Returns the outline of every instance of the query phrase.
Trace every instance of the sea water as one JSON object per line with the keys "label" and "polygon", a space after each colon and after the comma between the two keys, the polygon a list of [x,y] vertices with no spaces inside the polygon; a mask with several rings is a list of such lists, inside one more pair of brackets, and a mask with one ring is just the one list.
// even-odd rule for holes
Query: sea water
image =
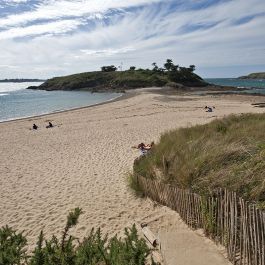
{"label": "sea water", "polygon": [[212,78],[208,79],[205,79],[205,81],[212,84],[226,86],[230,86],[240,88],[245,88],[249,90],[244,90],[241,92],[252,93],[256,93],[265,94],[265,79],[246,79],[228,78]]}
{"label": "sea water", "polygon": [[27,117],[56,112],[81,107],[88,106],[109,101],[122,95],[119,93],[92,93],[85,91],[54,91],[32,90],[25,89],[31,85],[37,86],[42,83],[0,83],[0,122],[10,120]]}

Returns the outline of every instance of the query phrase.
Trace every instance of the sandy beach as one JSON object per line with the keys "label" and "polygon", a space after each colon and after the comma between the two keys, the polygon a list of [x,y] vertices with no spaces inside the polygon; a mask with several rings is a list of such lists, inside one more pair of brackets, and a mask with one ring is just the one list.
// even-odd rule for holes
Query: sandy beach
{"label": "sandy beach", "polygon": [[[8,122],[0,124],[0,144],[1,148],[0,159],[0,226],[8,225],[20,231],[25,231],[31,245],[35,243],[39,233],[42,228],[47,238],[53,234],[59,235],[63,229],[68,211],[76,207],[82,208],[84,212],[77,227],[73,230],[73,234],[79,237],[87,236],[92,227],[101,227],[103,232],[112,235],[122,232],[124,228],[135,222],[146,222],[158,219],[152,225],[155,230],[172,228],[180,220],[177,214],[164,207],[156,206],[149,200],[136,198],[127,186],[126,174],[132,170],[134,159],[139,155],[138,151],[131,148],[131,146],[143,142],[158,141],[161,133],[171,129],[205,123],[232,113],[259,113],[264,112],[265,108],[256,108],[250,104],[254,102],[265,102],[265,97],[229,95],[210,95],[206,96],[162,94],[159,90],[137,90],[134,96],[102,105],[49,115]],[[214,112],[206,113],[204,109],[204,105],[215,106]],[[51,129],[46,129],[47,121],[51,121],[56,126]],[[40,127],[37,131],[30,130],[34,122]]]}

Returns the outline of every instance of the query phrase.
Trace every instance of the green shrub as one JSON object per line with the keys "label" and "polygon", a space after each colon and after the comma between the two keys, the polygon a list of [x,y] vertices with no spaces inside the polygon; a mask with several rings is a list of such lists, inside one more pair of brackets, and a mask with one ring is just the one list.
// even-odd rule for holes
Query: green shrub
{"label": "green shrub", "polygon": [[6,227],[2,227],[0,230],[0,264],[3,265],[17,265],[25,263],[27,259],[26,251],[25,248],[27,244],[27,240],[26,239],[23,235],[22,233],[17,233],[11,228],[7,226]]}
{"label": "green shrub", "polygon": [[81,209],[77,208],[69,213],[66,225],[63,231],[61,240],[54,236],[49,240],[45,239],[42,230],[35,248],[30,257],[26,255],[26,250],[27,243],[26,239],[21,233],[17,234],[15,231],[8,227],[4,227],[0,229],[0,265],[18,265],[22,264],[35,265],[123,265],[127,264],[134,265],[142,265],[146,264],[147,257],[152,253],[144,240],[139,238],[135,225],[128,229],[125,229],[125,235],[124,240],[115,236],[108,240],[107,236],[102,236],[100,229],[96,230],[92,229],[89,235],[80,242],[75,238],[69,234],[69,230],[73,227],[77,225],[79,217],[82,213]]}

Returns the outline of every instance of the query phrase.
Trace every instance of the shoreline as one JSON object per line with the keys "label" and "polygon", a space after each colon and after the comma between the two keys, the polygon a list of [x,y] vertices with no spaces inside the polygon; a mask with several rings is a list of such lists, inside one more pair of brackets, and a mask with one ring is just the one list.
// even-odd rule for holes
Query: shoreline
{"label": "shoreline", "polygon": [[[265,94],[257,93],[242,93],[235,91],[217,91],[211,90],[211,87],[209,87],[209,90],[199,90],[195,92],[194,90],[189,91],[181,90],[175,90],[174,88],[168,87],[151,87],[147,88],[140,88],[125,90],[125,92],[116,92],[117,93],[122,94],[112,99],[107,100],[103,102],[89,105],[87,106],[77,107],[69,109],[61,110],[37,115],[21,117],[2,121],[0,121],[0,125],[2,124],[25,120],[29,119],[33,119],[52,115],[57,114],[79,110],[90,108],[97,106],[104,105],[109,103],[127,99],[145,91],[151,92],[155,91],[156,93],[165,94],[173,94],[177,95],[186,94],[206,96],[207,95],[236,95],[261,97],[265,96]],[[215,86],[214,84],[213,87]],[[218,86],[221,87],[223,86]]]}
{"label": "shoreline", "polygon": [[[147,88],[143,88],[129,89],[124,92],[115,92],[121,94],[121,95],[103,102],[92,104],[87,106],[77,107],[69,109],[54,111],[49,113],[45,113],[37,115],[22,117],[1,121],[0,120],[0,125],[2,124],[16,122],[25,120],[30,119],[35,119],[47,116],[81,110],[103,105],[113,102],[116,102],[122,100],[128,99],[140,93],[145,92],[154,92],[163,95],[179,95],[183,94],[184,95],[205,96],[210,95],[208,96],[213,96],[217,95],[222,96],[231,95],[235,96],[258,97],[265,97],[265,94],[257,93],[246,93],[234,91],[228,92],[230,91],[220,91],[216,90],[216,91],[210,89],[208,90],[200,90],[196,91],[192,90],[191,91],[177,90],[173,88],[169,87],[151,87]],[[110,93],[115,93],[114,91]],[[262,89],[264,88],[259,88]]]}
{"label": "shoreline", "polygon": [[[158,93],[158,91],[161,91],[161,94],[164,94],[168,92],[171,93],[177,94],[186,93],[185,91],[175,91],[174,88],[164,87],[151,87],[147,88],[140,88],[125,90],[125,92],[111,92],[112,94],[117,93],[122,94],[112,99],[110,99],[100,103],[93,104],[86,106],[72,108],[70,109],[55,111],[48,113],[41,114],[37,115],[23,117],[2,121],[0,121],[0,125],[2,124],[25,120],[29,119],[33,119],[62,113],[80,110],[94,107],[99,106],[118,101],[127,99],[136,95],[143,92],[154,92]],[[94,92],[97,93],[101,93],[99,92]],[[79,90],[77,91],[81,91],[83,90]],[[87,91],[90,93],[92,92]]]}
{"label": "shoreline", "polygon": [[110,103],[110,102],[114,102],[120,100],[121,100],[124,98],[122,97],[127,98],[125,95],[127,94],[125,93],[120,93],[123,94],[112,99],[107,100],[103,102],[90,105],[86,106],[78,107],[73,108],[64,110],[54,111],[53,112],[36,115],[31,116],[21,117],[13,119],[8,120],[0,121],[0,125],[6,123],[14,122],[24,120],[31,119],[48,116],[56,114],[58,114],[66,112],[72,111],[89,108],[96,106],[98,106]]}

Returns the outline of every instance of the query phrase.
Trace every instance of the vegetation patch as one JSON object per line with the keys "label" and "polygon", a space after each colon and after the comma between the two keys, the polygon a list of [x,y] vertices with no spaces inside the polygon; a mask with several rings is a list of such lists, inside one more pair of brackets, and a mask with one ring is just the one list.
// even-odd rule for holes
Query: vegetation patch
{"label": "vegetation patch", "polygon": [[172,60],[168,59],[164,65],[164,67],[158,67],[156,63],[153,63],[153,69],[138,69],[134,66],[131,66],[127,71],[115,71],[118,69],[114,65],[101,67],[101,71],[92,72],[88,72],[49,79],[40,86],[32,86],[28,89],[57,90],[86,90],[94,92],[107,91],[115,91],[119,92],[128,89],[151,87],[155,86],[158,87],[169,85],[173,87],[179,87],[178,83],[188,86],[202,87],[208,85],[203,79],[194,73],[195,69],[194,65],[187,67],[183,67],[174,64]]}
{"label": "vegetation patch", "polygon": [[237,78],[239,79],[265,79],[265,72],[261,72],[257,73],[252,73],[246,76],[243,76]]}
{"label": "vegetation patch", "polygon": [[[26,254],[27,241],[25,237],[22,233],[17,233],[12,229],[8,227],[0,228],[0,265],[17,265],[21,264],[34,265],[122,265],[126,264],[135,265],[142,265],[146,264],[147,260],[151,253],[151,249],[149,248],[144,240],[139,238],[135,225],[131,228],[125,230],[125,235],[123,239],[116,236],[109,239],[101,233],[100,229],[96,230],[92,229],[89,235],[81,242],[69,234],[69,230],[73,227],[77,225],[78,219],[82,211],[78,207],[68,214],[66,226],[63,231],[61,239],[54,236],[50,240],[45,239],[42,230],[39,236],[35,249],[31,255]],[[152,261],[152,265],[158,264]]]}
{"label": "vegetation patch", "polygon": [[127,177],[127,181],[128,185],[135,194],[137,196],[142,197],[144,193],[140,185],[139,184],[137,177],[135,179],[135,177],[132,173],[128,173],[126,177]]}
{"label": "vegetation patch", "polygon": [[247,200],[256,201],[261,207],[265,207],[265,181],[264,177],[265,161],[265,139],[264,135],[265,127],[265,114],[246,114],[238,116],[233,115],[220,120],[216,120],[206,125],[200,125],[189,128],[182,128],[168,132],[161,136],[160,142],[155,146],[152,152],[135,163],[134,168],[134,176],[141,175],[147,178],[159,179],[164,182],[182,188],[191,190],[202,195],[207,195],[216,188],[225,188],[235,192]]}

